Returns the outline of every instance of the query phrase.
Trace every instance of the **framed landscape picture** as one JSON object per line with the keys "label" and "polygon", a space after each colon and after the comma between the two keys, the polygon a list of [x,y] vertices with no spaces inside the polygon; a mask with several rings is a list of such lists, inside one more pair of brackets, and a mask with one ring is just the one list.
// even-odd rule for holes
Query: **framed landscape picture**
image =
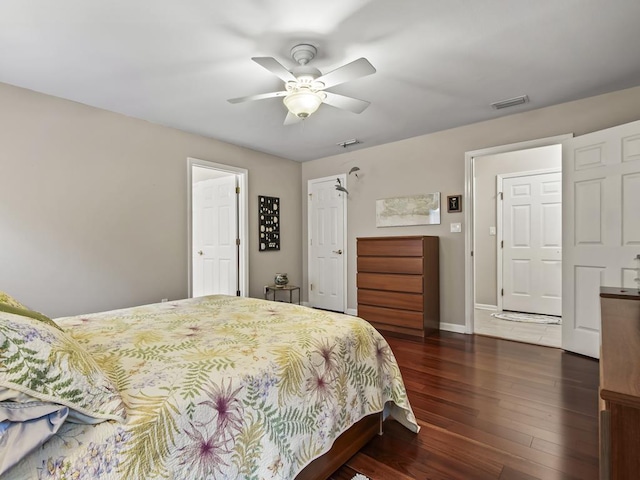
{"label": "framed landscape picture", "polygon": [[424,194],[383,199],[376,201],[376,227],[408,226],[417,225],[421,225],[440,224],[440,192]]}

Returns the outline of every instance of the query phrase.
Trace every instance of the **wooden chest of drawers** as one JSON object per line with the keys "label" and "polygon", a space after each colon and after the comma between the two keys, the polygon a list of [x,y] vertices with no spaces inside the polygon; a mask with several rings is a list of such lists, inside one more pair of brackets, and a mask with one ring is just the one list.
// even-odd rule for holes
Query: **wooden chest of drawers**
{"label": "wooden chest of drawers", "polygon": [[640,470],[640,291],[636,289],[624,289],[601,287],[601,314],[600,403],[600,480],[630,480],[639,478]]}
{"label": "wooden chest of drawers", "polygon": [[358,315],[380,330],[421,337],[430,332],[439,329],[439,238],[434,236],[403,236],[401,237],[365,237],[357,239],[357,263]]}

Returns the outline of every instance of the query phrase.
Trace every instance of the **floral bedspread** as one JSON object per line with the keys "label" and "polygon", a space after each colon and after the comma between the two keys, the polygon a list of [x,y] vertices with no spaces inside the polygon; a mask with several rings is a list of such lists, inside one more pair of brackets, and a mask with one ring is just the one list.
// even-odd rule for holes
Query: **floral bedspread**
{"label": "floral bedspread", "polygon": [[92,355],[117,386],[127,407],[127,422],[108,421],[97,425],[65,424],[54,437],[8,472],[8,478],[49,479],[188,479],[292,479],[310,462],[327,451],[336,437],[365,415],[386,410],[409,429],[418,430],[396,361],[386,341],[365,320],[294,305],[238,297],[210,296],[56,320]]}

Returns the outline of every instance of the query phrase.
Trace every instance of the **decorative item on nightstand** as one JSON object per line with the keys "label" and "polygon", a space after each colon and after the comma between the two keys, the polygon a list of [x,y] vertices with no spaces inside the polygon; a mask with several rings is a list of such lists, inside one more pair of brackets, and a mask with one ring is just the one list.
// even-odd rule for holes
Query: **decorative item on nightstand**
{"label": "decorative item on nightstand", "polygon": [[288,284],[289,282],[288,278],[287,273],[276,273],[274,280],[276,287],[281,288]]}

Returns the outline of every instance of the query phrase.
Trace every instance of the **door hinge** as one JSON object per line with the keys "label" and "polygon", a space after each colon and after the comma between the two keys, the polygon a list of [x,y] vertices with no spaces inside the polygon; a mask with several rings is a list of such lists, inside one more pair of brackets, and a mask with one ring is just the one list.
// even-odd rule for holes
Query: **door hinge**
{"label": "door hinge", "polygon": [[504,242],[505,241],[501,240],[501,248],[504,248]]}
{"label": "door hinge", "polygon": [[236,245],[239,246],[241,242],[239,238],[237,238],[236,241]]}
{"label": "door hinge", "polygon": [[310,244],[312,247],[313,243],[313,241],[311,238],[310,240]]}
{"label": "door hinge", "polygon": [[501,296],[504,296],[504,290],[502,287],[501,292]]}
{"label": "door hinge", "polygon": [[471,256],[473,257],[474,256],[474,252],[472,250],[471,252]]}
{"label": "door hinge", "polygon": [[239,297],[241,296],[241,294],[240,290],[237,290],[236,292],[236,296]]}
{"label": "door hinge", "polygon": [[235,190],[235,193],[238,194],[240,193],[240,188],[238,185]]}
{"label": "door hinge", "polygon": [[499,192],[500,200],[503,200],[503,192]]}
{"label": "door hinge", "polygon": [[310,290],[313,291],[313,285],[311,282],[310,286]]}

